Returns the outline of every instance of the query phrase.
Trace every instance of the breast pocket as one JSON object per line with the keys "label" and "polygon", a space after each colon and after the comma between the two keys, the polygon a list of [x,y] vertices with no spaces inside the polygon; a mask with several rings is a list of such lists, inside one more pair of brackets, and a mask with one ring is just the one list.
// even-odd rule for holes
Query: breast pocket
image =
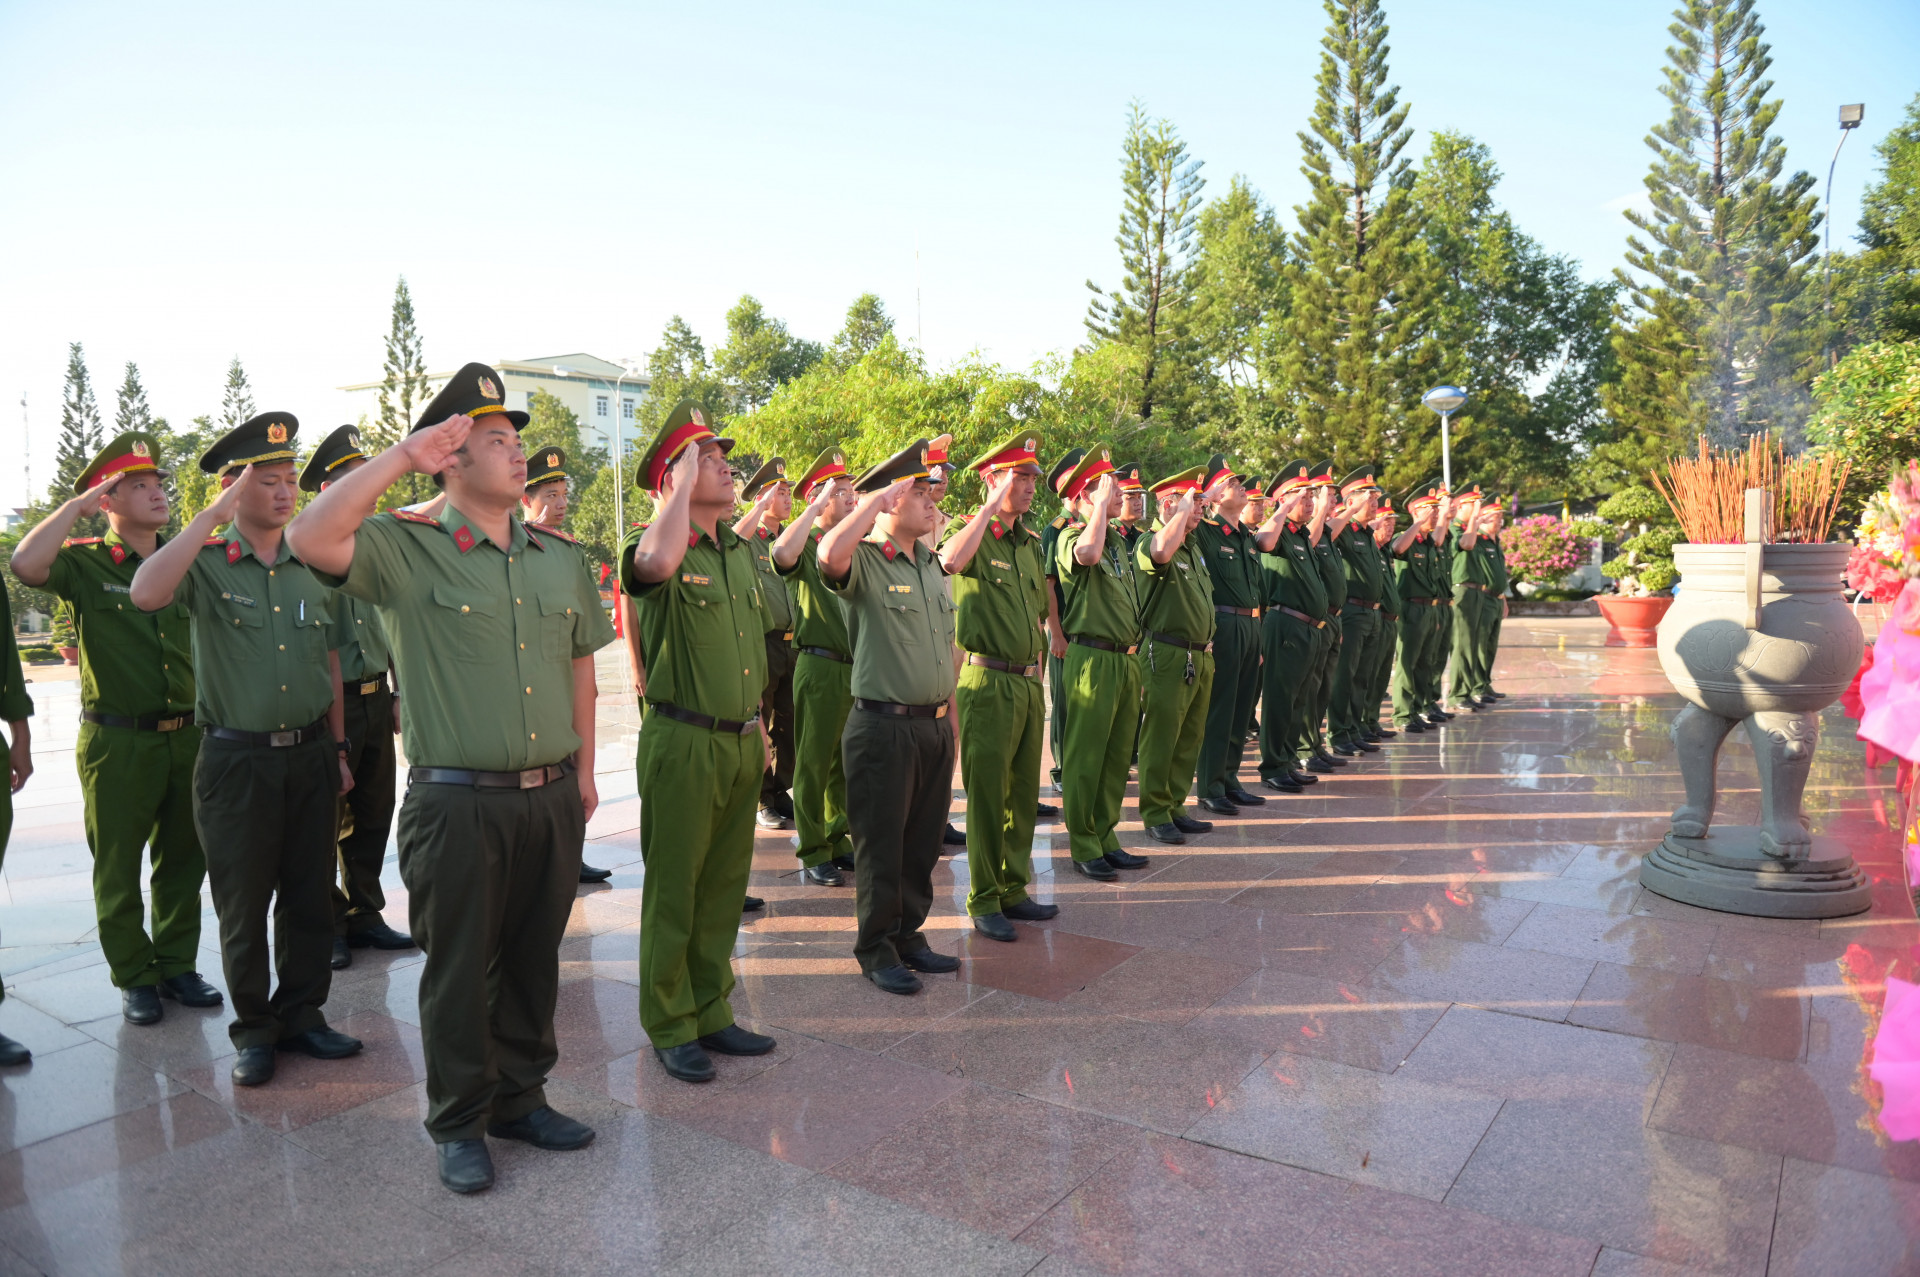
{"label": "breast pocket", "polygon": [[238,602],[231,594],[223,594],[214,613],[222,629],[230,632],[231,642],[227,647],[232,658],[242,662],[252,662],[262,660],[268,653],[269,645],[262,631],[265,626],[265,617],[257,601],[250,603]]}
{"label": "breast pocket", "polygon": [[327,650],[327,637],[332,621],[330,606],[308,598],[303,608],[295,604],[296,614],[293,650],[303,660],[322,661]]}
{"label": "breast pocket", "polygon": [[944,647],[951,647],[955,640],[956,630],[955,603],[942,592],[935,596],[936,606],[933,614],[935,639],[938,644]]}
{"label": "breast pocket", "polygon": [[479,660],[487,654],[490,640],[498,640],[497,602],[489,596],[452,586],[436,585],[433,591],[439,635],[458,660]]}
{"label": "breast pocket", "polygon": [[576,600],[571,594],[539,596],[542,658],[551,661],[568,661],[572,659],[572,638],[577,617]]}
{"label": "breast pocket", "polygon": [[904,594],[888,593],[883,606],[886,619],[887,641],[892,645],[923,646],[928,642],[929,625],[924,599],[918,594]]}

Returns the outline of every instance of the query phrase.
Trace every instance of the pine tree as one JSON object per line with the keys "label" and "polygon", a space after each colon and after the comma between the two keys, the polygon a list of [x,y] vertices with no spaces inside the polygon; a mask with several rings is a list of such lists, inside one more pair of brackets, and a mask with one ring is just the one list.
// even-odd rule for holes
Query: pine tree
{"label": "pine tree", "polygon": [[825,354],[819,343],[793,336],[784,321],[767,315],[761,302],[750,295],[743,295],[726,316],[728,335],[726,343],[715,352],[714,364],[727,389],[728,415],[749,413],[763,406],[779,386],[796,379]]}
{"label": "pine tree", "polygon": [[1287,256],[1286,234],[1274,212],[1242,176],[1234,176],[1225,195],[1206,204],[1198,219],[1195,293],[1199,303],[1192,329],[1196,350],[1208,374],[1207,419],[1228,425],[1227,449],[1247,463],[1265,470],[1282,462],[1275,443],[1283,427],[1280,386],[1276,383],[1279,332],[1288,308],[1283,269]]}
{"label": "pine tree", "polygon": [[115,425],[116,435],[131,431],[152,432],[153,419],[136,364],[129,361],[125,367],[125,376],[117,397]]}
{"label": "pine tree", "polygon": [[1876,335],[1899,340],[1920,339],[1920,96],[1908,104],[1904,118],[1876,148],[1882,162],[1881,179],[1868,189],[1863,199],[1860,239],[1866,250],[1862,255],[1876,304],[1873,326]]}
{"label": "pine tree", "polygon": [[80,342],[70,343],[68,365],[63,392],[60,439],[56,450],[56,477],[51,497],[57,501],[72,495],[74,482],[103,446],[102,425]]}
{"label": "pine tree", "polygon": [[1191,330],[1195,315],[1193,244],[1204,186],[1200,161],[1190,159],[1185,145],[1170,120],[1149,120],[1140,101],[1131,102],[1121,164],[1123,206],[1116,242],[1121,254],[1121,288],[1108,292],[1089,279],[1087,286],[1094,294],[1085,323],[1095,341],[1120,343],[1138,351],[1140,372],[1129,406],[1142,423],[1162,419],[1178,424],[1194,393],[1198,370]]}
{"label": "pine tree", "polygon": [[389,332],[386,337],[382,385],[378,395],[379,419],[369,427],[369,443],[377,449],[383,449],[399,441],[410,431],[416,411],[424,408],[431,398],[423,352],[423,340],[417,328],[410,292],[402,276],[397,283],[391,308]]}
{"label": "pine tree", "polygon": [[239,358],[235,356],[230,363],[225,384],[220,421],[223,430],[230,431],[257,414],[249,383]]}
{"label": "pine tree", "polygon": [[855,299],[849,308],[843,328],[831,345],[829,356],[840,368],[852,364],[879,346],[894,330],[894,321],[886,312],[881,300],[876,294],[866,293]]}
{"label": "pine tree", "polygon": [[637,443],[650,439],[674,406],[683,399],[691,398],[708,413],[710,422],[717,423],[726,417],[730,397],[722,379],[710,362],[702,340],[677,313],[669,319],[658,344],[648,357],[648,392],[638,405],[626,444],[630,454]]}
{"label": "pine tree", "polygon": [[1655,156],[1645,180],[1652,212],[1631,211],[1626,268],[1615,271],[1628,296],[1617,315],[1621,390],[1608,392],[1608,407],[1638,464],[1660,456],[1700,432],[1725,445],[1758,430],[1774,430],[1790,443],[1797,440],[1811,405],[1805,386],[1820,341],[1807,287],[1819,242],[1815,181],[1802,171],[1782,181],[1786,145],[1771,132],[1782,103],[1768,99],[1770,55],[1752,0],[1686,0],[1674,14],[1663,93],[1671,112],[1645,139]]}
{"label": "pine tree", "polygon": [[1403,152],[1413,133],[1406,123],[1410,108],[1387,83],[1388,27],[1379,0],[1324,0],[1328,17],[1309,132],[1299,133],[1310,200],[1295,210],[1299,221],[1286,271],[1291,303],[1280,361],[1301,453],[1383,466],[1391,482],[1414,482],[1438,466],[1438,440],[1419,399],[1436,372],[1429,332],[1435,289],[1434,270],[1419,240],[1423,220],[1411,194],[1414,174]]}

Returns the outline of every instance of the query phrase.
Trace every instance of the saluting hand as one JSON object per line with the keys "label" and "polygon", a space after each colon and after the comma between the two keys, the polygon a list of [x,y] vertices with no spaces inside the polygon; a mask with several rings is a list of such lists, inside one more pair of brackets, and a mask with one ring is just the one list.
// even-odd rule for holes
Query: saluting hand
{"label": "saluting hand", "polygon": [[1010,469],[997,472],[989,481],[986,495],[981,508],[982,514],[991,515],[998,512],[1002,507],[1006,497],[1012,486],[1016,472]]}
{"label": "saluting hand", "polygon": [[470,416],[456,414],[438,425],[411,432],[399,445],[414,470],[427,475],[441,472],[455,453],[464,446],[474,424]]}
{"label": "saluting hand", "polygon": [[1115,476],[1111,471],[1098,478],[1093,496],[1096,503],[1103,506],[1110,502],[1116,487],[1116,481]]}
{"label": "saluting hand", "polygon": [[207,509],[214,515],[215,526],[224,525],[233,519],[242,493],[250,485],[254,472],[253,465],[247,465],[234,482],[227,486]]}
{"label": "saluting hand", "polygon": [[911,491],[916,480],[911,477],[904,477],[891,484],[882,492],[878,507],[881,512],[890,514],[896,511],[901,500]]}
{"label": "saluting hand", "polygon": [[676,494],[686,493],[690,499],[693,486],[696,482],[701,458],[701,447],[697,442],[686,445],[672,463],[671,470],[673,481],[673,489]]}

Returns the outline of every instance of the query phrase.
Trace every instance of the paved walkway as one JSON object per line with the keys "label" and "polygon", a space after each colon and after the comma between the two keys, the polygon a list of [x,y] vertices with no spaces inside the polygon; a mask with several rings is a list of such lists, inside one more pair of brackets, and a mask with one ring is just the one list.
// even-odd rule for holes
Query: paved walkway
{"label": "paved walkway", "polygon": [[[965,860],[943,862],[933,935],[968,962],[911,1000],[873,990],[850,960],[852,892],[799,886],[785,833],[759,835],[754,890],[772,903],[740,933],[736,1003],[742,1020],[779,1038],[771,1057],[718,1061],[719,1080],[694,1088],[666,1079],[644,1047],[635,989],[640,890],[630,708],[602,698],[602,795],[587,858],[617,871],[606,887],[581,891],[564,951],[555,1105],[598,1126],[598,1142],[574,1155],[495,1144],[499,1186],[471,1200],[441,1190],[425,1135],[416,995],[420,956],[362,953],[335,981],[328,1015],[368,1049],[345,1063],[284,1057],[273,1085],[235,1094],[223,1014],[178,1009],[153,1028],[125,1026],[97,953],[71,754],[75,683],[37,685],[39,771],[22,797],[0,899],[0,1029],[35,1049],[33,1066],[0,1075],[0,1273],[1079,1273],[1891,1274],[1920,1272],[1920,1149],[1880,1135],[1863,1062],[1887,970],[1914,979],[1920,933],[1898,877],[1891,772],[1866,773],[1848,723],[1831,710],[1809,801],[1817,829],[1844,837],[1881,881],[1873,913],[1837,922],[1770,922],[1710,913],[1644,894],[1634,875],[1680,794],[1665,726],[1677,705],[1649,652],[1603,648],[1597,621],[1510,622],[1498,680],[1512,699],[1234,821],[1178,850],[1121,830],[1154,864],[1110,887],[1070,875],[1059,836],[1038,880],[1063,913],[1006,946],[973,939],[964,923]],[[1752,759],[1737,739],[1727,749],[1727,819],[1752,819]]]}

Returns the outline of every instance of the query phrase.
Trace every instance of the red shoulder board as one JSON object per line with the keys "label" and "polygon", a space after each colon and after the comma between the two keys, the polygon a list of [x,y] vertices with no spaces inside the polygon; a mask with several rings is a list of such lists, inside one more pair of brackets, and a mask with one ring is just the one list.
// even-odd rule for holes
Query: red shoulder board
{"label": "red shoulder board", "polygon": [[227,559],[230,564],[236,563],[243,553],[242,545],[237,541],[228,545],[226,555]]}
{"label": "red shoulder board", "polygon": [[476,545],[476,540],[470,528],[463,525],[453,533],[453,540],[462,553],[468,552]]}
{"label": "red shoulder board", "polygon": [[86,537],[84,538],[70,538],[63,541],[63,547],[70,546],[97,544],[102,542],[104,538],[98,537]]}
{"label": "red shoulder board", "polygon": [[419,512],[402,509],[396,509],[390,512],[397,518],[406,521],[440,527],[439,520],[433,517]]}
{"label": "red shoulder board", "polygon": [[109,553],[114,563],[117,565],[123,562],[126,556],[126,551],[124,547],[116,544],[108,547]]}
{"label": "red shoulder board", "polygon": [[895,544],[890,540],[883,543],[882,548],[883,553],[890,562],[896,557],[897,551]]}
{"label": "red shoulder board", "polygon": [[540,523],[527,523],[525,527],[536,530],[542,534],[552,536],[570,544],[579,544],[577,539],[556,528]]}

